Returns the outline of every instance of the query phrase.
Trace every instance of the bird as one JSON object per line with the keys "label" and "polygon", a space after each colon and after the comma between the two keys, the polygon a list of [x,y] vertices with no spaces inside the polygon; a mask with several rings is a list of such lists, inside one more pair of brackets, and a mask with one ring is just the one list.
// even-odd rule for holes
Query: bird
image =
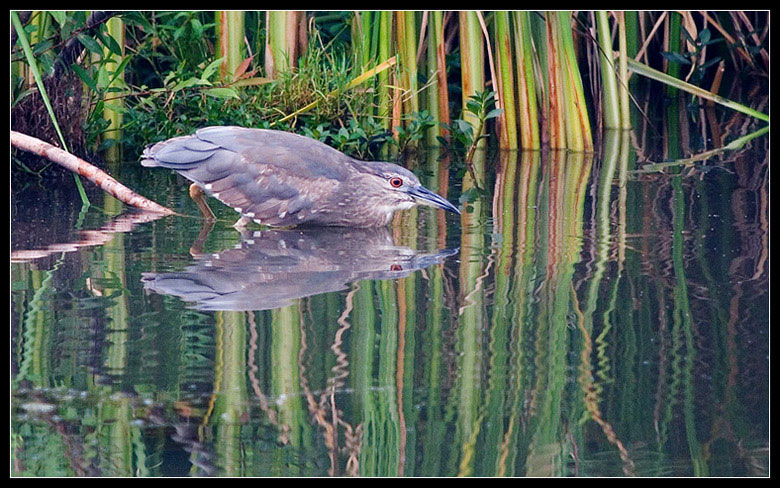
{"label": "bird", "polygon": [[141,273],[144,289],[150,292],[178,297],[198,310],[225,310],[240,311],[273,309],[289,305],[299,298],[346,289],[350,283],[366,280],[386,280],[403,278],[418,270],[441,263],[459,252],[459,248],[419,251],[396,243],[388,227],[351,228],[320,226],[303,228],[254,230],[241,235],[241,241],[234,246],[215,253],[202,253],[194,257],[193,263],[181,271]]}
{"label": "bird", "polygon": [[351,157],[322,142],[302,135],[284,131],[233,126],[213,126],[197,129],[194,134],[175,137],[146,147],[141,156],[141,166],[170,168],[191,181],[190,194],[208,220],[215,218],[202,195],[214,197],[242,215],[234,226],[240,230],[252,222],[272,227],[292,227],[300,225],[355,227],[380,227],[388,224],[397,210],[407,209],[419,204],[432,206],[459,214],[460,210],[446,199],[424,187],[411,171],[394,163],[378,161],[362,161]]}

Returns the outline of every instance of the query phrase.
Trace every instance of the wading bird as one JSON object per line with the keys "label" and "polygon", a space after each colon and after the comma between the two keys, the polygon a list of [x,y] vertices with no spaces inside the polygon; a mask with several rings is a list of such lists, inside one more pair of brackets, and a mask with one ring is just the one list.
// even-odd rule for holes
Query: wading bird
{"label": "wading bird", "polygon": [[358,161],[314,139],[288,132],[227,126],[201,128],[193,135],[177,137],[147,147],[142,154],[141,165],[149,167],[161,167],[173,169],[191,181],[190,194],[208,219],[215,219],[203,196],[204,192],[236,210],[242,216],[234,226],[242,229],[251,221],[268,226],[283,227],[305,224],[353,227],[387,226],[396,210],[407,209],[419,204],[430,205],[460,214],[459,210],[444,198],[424,187],[411,171],[393,163]]}

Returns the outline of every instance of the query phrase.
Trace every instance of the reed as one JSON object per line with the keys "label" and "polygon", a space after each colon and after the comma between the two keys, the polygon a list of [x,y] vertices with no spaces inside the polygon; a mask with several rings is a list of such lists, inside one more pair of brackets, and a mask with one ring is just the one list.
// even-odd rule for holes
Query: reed
{"label": "reed", "polygon": [[272,78],[276,78],[280,72],[286,72],[295,67],[298,53],[298,21],[299,11],[267,11],[266,29],[267,35],[266,42],[265,63],[266,75]]}
{"label": "reed", "polygon": [[[391,125],[390,120],[392,108],[391,103],[392,99],[390,83],[390,72],[384,72],[379,74],[377,81],[378,86],[377,91],[377,115],[380,119],[381,125],[387,130],[391,130]],[[392,12],[382,10],[379,14],[378,43],[377,50],[379,59],[386,59],[390,58],[393,52],[393,21]]]}
{"label": "reed", "polygon": [[515,97],[515,88],[512,39],[510,21],[510,13],[506,11],[495,12],[494,18],[495,26],[495,51],[497,55],[497,77],[498,85],[497,89],[501,103],[502,112],[499,116],[499,146],[503,149],[518,149],[516,102]]}
{"label": "reed", "polygon": [[428,43],[426,52],[427,78],[435,83],[426,90],[427,109],[431,115],[438,123],[432,126],[428,131],[428,144],[432,146],[438,144],[439,138],[446,138],[448,133],[444,127],[450,124],[449,96],[447,82],[446,48],[444,38],[443,12],[439,11],[430,11],[428,17],[427,39]]}
{"label": "reed", "polygon": [[517,77],[517,115],[520,133],[520,144],[523,149],[536,150],[540,148],[540,123],[537,103],[534,48],[532,43],[531,28],[529,17],[529,12],[513,12],[514,27],[513,32],[515,51],[515,62]]}
{"label": "reed", "polygon": [[396,45],[398,46],[399,68],[403,102],[403,115],[410,115],[419,112],[420,106],[419,102],[417,77],[418,73],[417,63],[418,55],[418,45],[416,21],[416,11],[396,11],[395,15],[396,29]]}
{"label": "reed", "polygon": [[599,55],[602,86],[602,117],[604,129],[616,129],[621,127],[620,108],[620,96],[618,92],[618,82],[613,60],[612,37],[612,33],[609,22],[608,12],[604,11],[599,11],[596,13],[599,50]]}
{"label": "reed", "polygon": [[[539,12],[475,11],[361,11],[353,13],[307,13],[296,11],[269,11],[264,14],[236,11],[163,13],[130,12],[93,17],[111,20],[103,26],[81,12],[34,12],[17,26],[31,32],[28,57],[20,37],[21,50],[12,52],[13,105],[38,85],[32,65],[71,67],[83,81],[91,102],[85,105],[91,140],[131,142],[137,136],[119,131],[124,124],[159,127],[162,119],[165,133],[187,131],[208,122],[272,125],[311,134],[316,116],[304,116],[322,97],[311,96],[302,103],[280,109],[288,83],[273,83],[283,72],[295,78],[310,24],[319,44],[313,47],[333,65],[339,54],[351,53],[339,69],[359,73],[343,79],[356,79],[394,58],[398,63],[356,89],[367,103],[358,107],[341,100],[337,82],[322,92],[339,115],[330,119],[339,130],[374,132],[364,138],[380,150],[411,148],[420,137],[409,134],[423,126],[429,146],[443,140],[451,147],[452,129],[463,121],[472,128],[476,149],[486,149],[490,136],[500,149],[538,149],[542,147],[593,152],[593,127],[630,129],[632,91],[638,76],[629,85],[629,73],[640,73],[668,83],[667,95],[676,96],[680,90],[720,102],[716,95],[683,85],[681,66],[689,59],[695,83],[710,74],[705,72],[727,48],[710,39],[715,31],[728,42],[745,40],[730,51],[734,66],[762,70],[768,57],[760,14],[743,13],[598,11],[590,16],[564,11]],[[469,99],[486,91],[495,92],[496,120],[480,126],[478,117],[468,109]],[[587,64],[595,81],[591,100],[586,98],[583,82],[586,51],[592,57]],[[149,71],[129,73],[128,80],[143,80],[164,88],[124,85],[123,68]],[[219,59],[222,85],[202,75]],[[263,60],[267,78],[254,77],[250,65],[255,57]],[[82,49],[75,58],[60,56],[66,44]],[[726,104],[768,122],[768,115]],[[710,36],[694,37],[700,19]],[[207,104],[201,94],[219,98],[225,104]],[[58,27],[63,37],[62,47],[52,40]],[[661,49],[663,57],[647,56],[647,51]],[[731,80],[711,84],[725,91]],[[173,113],[184,115],[174,124]],[[460,63],[449,57],[458,52]],[[632,57],[646,61],[640,66]]]}
{"label": "reed", "polygon": [[562,69],[563,90],[565,102],[565,113],[567,133],[567,145],[570,150],[589,152],[593,152],[593,146],[590,123],[581,76],[578,67],[572,30],[572,16],[570,11],[558,11],[557,27],[561,51],[564,58],[564,65]]}
{"label": "reed", "polygon": [[244,12],[231,10],[229,11],[217,11],[215,14],[217,29],[217,57],[223,60],[220,66],[220,72],[221,76],[224,81],[232,81],[234,74],[244,59]]}
{"label": "reed", "polygon": [[106,156],[109,161],[117,161],[120,157],[120,146],[116,143],[122,139],[123,112],[126,100],[121,96],[125,87],[124,66],[121,61],[124,57],[125,45],[125,26],[123,20],[118,17],[113,17],[107,21],[107,35],[113,38],[120,50],[120,55],[114,55],[108,47],[104,48],[104,56],[107,60],[105,67],[106,73],[111,77],[106,88],[106,94],[104,101],[103,118],[108,121],[108,125],[102,135],[104,141],[108,139],[113,141],[106,151]]}
{"label": "reed", "polygon": [[483,35],[481,30],[476,12],[461,12],[459,14],[459,37],[460,45],[462,104],[463,109],[462,118],[471,126],[474,133],[474,140],[478,142],[478,148],[484,148],[486,141],[478,139],[483,135],[481,128],[481,122],[476,114],[465,109],[471,97],[484,90],[485,84],[484,70],[485,68]]}

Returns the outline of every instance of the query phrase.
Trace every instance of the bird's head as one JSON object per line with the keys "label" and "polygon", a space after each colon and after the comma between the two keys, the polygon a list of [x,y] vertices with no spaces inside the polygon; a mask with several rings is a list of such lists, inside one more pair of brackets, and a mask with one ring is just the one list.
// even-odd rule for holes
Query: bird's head
{"label": "bird's head", "polygon": [[366,178],[366,184],[375,198],[373,199],[377,205],[388,207],[393,210],[407,209],[417,205],[427,205],[439,208],[459,214],[459,209],[443,197],[424,187],[414,173],[396,164],[383,162],[373,162]]}

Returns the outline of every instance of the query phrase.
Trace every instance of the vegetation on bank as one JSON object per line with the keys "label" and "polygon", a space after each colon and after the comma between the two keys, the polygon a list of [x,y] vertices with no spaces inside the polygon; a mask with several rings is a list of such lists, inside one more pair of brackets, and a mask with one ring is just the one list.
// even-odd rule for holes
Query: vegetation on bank
{"label": "vegetation on bank", "polygon": [[[542,147],[590,152],[604,128],[631,128],[631,91],[638,77],[654,70],[670,76],[666,96],[681,94],[673,79],[683,80],[698,91],[688,102],[698,104],[703,94],[750,103],[748,89],[768,85],[768,12],[588,12],[378,11],[364,12],[240,11],[196,12],[90,12],[37,11],[12,13],[12,128],[54,143],[66,141],[79,152],[110,151],[119,143],[136,147],[215,124],[267,127],[303,133],[359,158],[376,158],[424,143],[442,143],[467,157],[489,137],[501,149],[538,149]],[[653,117],[655,106],[634,112],[633,117]]]}

